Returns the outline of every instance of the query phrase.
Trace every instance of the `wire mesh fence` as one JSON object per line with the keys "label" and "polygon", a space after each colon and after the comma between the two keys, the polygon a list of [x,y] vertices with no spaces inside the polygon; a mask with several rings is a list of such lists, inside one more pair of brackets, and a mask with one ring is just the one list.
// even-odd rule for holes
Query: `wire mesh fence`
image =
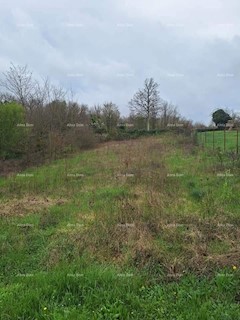
{"label": "wire mesh fence", "polygon": [[201,146],[213,149],[219,149],[223,151],[233,151],[237,153],[238,155],[239,151],[239,129],[235,129],[237,130],[216,130],[200,132],[197,133],[197,138],[198,142]]}

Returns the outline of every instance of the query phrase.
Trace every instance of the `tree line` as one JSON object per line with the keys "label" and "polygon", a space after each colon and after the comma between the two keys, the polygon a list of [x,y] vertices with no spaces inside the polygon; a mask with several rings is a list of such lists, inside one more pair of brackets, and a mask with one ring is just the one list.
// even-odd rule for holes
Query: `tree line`
{"label": "tree line", "polygon": [[18,66],[11,64],[9,70],[3,73],[0,82],[0,159],[23,157],[29,162],[38,162],[45,159],[55,159],[65,154],[94,146],[97,142],[109,139],[119,139],[127,137],[130,133],[142,130],[146,131],[170,128],[179,126],[190,128],[193,124],[180,116],[176,106],[160,98],[159,85],[151,78],[145,80],[143,87],[137,91],[129,102],[129,108],[130,112],[128,116],[121,116],[118,106],[112,102],[106,102],[101,105],[88,106],[77,102],[62,88],[52,84],[48,78],[37,80],[27,66]]}

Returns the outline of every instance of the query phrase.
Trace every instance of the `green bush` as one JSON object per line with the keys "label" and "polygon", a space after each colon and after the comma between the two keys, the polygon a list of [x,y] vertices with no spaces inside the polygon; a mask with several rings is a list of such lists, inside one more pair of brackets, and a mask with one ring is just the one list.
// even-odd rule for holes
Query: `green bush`
{"label": "green bush", "polygon": [[23,107],[14,102],[9,103],[1,103],[0,106],[0,158],[4,159],[9,158],[14,158],[18,156],[23,152],[22,143],[26,135],[26,129],[21,126],[25,123],[24,117],[25,113]]}
{"label": "green bush", "polygon": [[158,129],[152,130],[147,131],[146,129],[139,129],[129,130],[119,129],[115,137],[114,136],[115,140],[120,140],[133,139],[144,136],[148,136],[157,135],[166,132],[166,130],[165,129],[161,129],[157,130]]}

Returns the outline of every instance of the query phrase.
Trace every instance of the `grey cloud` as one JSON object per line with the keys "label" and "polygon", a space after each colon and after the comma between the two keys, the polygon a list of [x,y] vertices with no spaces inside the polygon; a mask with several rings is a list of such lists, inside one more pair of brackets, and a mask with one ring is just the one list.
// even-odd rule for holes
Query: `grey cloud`
{"label": "grey cloud", "polygon": [[[182,3],[184,9],[189,8],[187,13],[179,7],[179,2],[171,0],[169,6],[167,3],[160,6],[158,1],[140,1],[141,9],[132,7],[135,1],[128,2],[104,0],[100,2],[94,1],[61,1],[54,4],[46,0],[36,3],[24,0],[20,3],[14,0],[10,0],[3,8],[0,14],[0,36],[1,46],[0,69],[5,70],[11,61],[18,64],[26,64],[39,76],[49,76],[55,82],[74,90],[80,102],[92,104],[112,100],[118,105],[124,114],[128,113],[127,103],[138,88],[142,85],[145,78],[152,76],[159,82],[162,96],[178,105],[182,114],[195,120],[209,122],[212,109],[219,106],[237,108],[240,102],[238,96],[239,74],[240,63],[238,54],[240,49],[239,26],[237,22],[236,8],[240,9],[240,5],[235,1],[225,2],[216,0],[211,2],[198,13],[188,1]],[[215,11],[216,15],[211,21],[211,14]],[[177,12],[171,12],[175,5]],[[220,23],[231,24],[224,26]]]}

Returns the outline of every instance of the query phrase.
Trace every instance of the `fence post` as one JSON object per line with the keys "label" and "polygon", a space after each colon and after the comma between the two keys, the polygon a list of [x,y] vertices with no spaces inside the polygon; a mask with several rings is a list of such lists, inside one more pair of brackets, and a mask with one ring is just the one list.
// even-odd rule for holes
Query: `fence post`
{"label": "fence post", "polygon": [[224,152],[226,149],[226,131],[224,127]]}
{"label": "fence post", "polygon": [[215,133],[213,129],[212,133],[213,131],[213,151],[215,148],[215,137],[214,133]]}
{"label": "fence post", "polygon": [[239,136],[238,138],[238,132],[239,132],[237,127],[237,136],[236,149],[237,155],[239,153],[239,149],[238,142],[239,138],[238,140]]}

